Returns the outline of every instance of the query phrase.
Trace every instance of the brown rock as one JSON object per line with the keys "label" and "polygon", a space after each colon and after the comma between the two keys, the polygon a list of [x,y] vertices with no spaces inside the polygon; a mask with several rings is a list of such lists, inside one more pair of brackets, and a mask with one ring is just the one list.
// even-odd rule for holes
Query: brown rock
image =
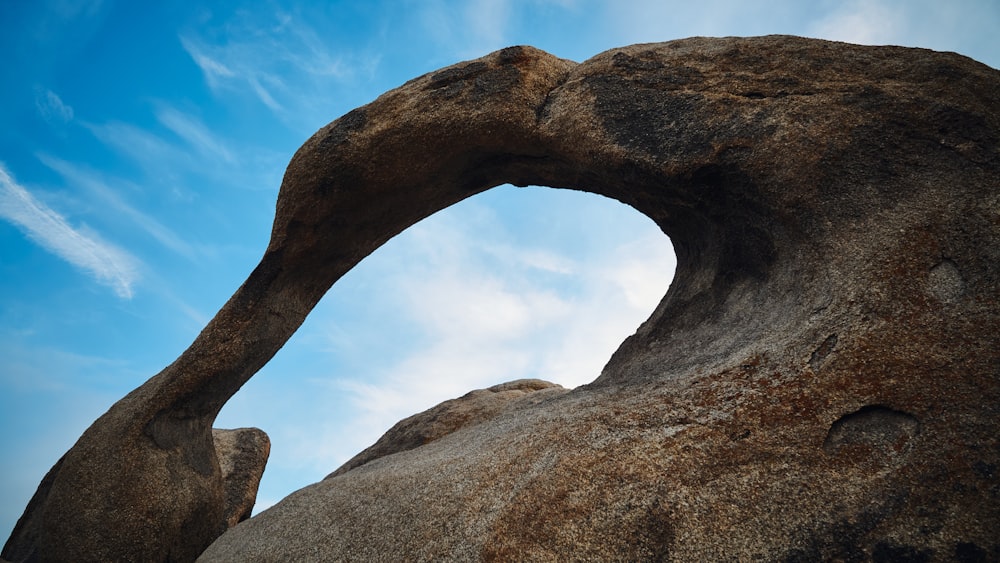
{"label": "brown rock", "polygon": [[284,177],[269,248],[249,278],[184,355],[101,417],[45,479],[2,555],[9,559],[189,559],[220,531],[224,500],[209,429],[220,406],[281,346],[332,283],[383,242],[432,212],[500,183],[590,190],[625,202],[653,219],[674,242],[678,263],[675,281],[648,321],[620,347],[595,383],[462,429],[414,449],[384,456],[305,489],[225,533],[203,555],[205,561],[335,559],[647,560],[997,559],[1000,555],[1000,445],[995,430],[1000,413],[1000,289],[1000,97],[1000,72],[963,57],[915,49],[858,46],[786,37],[687,40],[614,49],[577,66],[528,47],[511,48],[413,80],[322,129],[297,152]]}
{"label": "brown rock", "polygon": [[379,458],[399,452],[411,450],[439,439],[460,429],[473,426],[496,418],[499,414],[518,408],[536,406],[539,402],[566,392],[562,386],[535,379],[522,379],[470,392],[462,397],[444,402],[430,409],[407,418],[397,423],[373,445],[352,458],[326,478],[332,478]]}
{"label": "brown rock", "polygon": [[[448,203],[450,189],[471,191],[504,181],[591,190],[624,201],[654,219],[673,240],[679,263],[674,284],[650,319],[621,346],[596,383],[464,429],[417,448],[378,459],[302,490],[216,540],[202,560],[298,559],[318,550],[333,560],[867,560],[994,558],[1000,556],[1000,447],[995,429],[1000,409],[998,306],[1000,179],[1000,73],[959,56],[912,49],[856,46],[783,37],[754,39],[697,39],[612,50],[571,69],[525,123],[511,109],[505,126],[475,123],[476,81],[502,54],[415,80],[330,126],[307,143],[290,168],[288,177],[333,185],[341,170],[366,181],[348,197],[361,198],[376,177],[393,186],[398,163],[417,161],[414,147],[436,142],[434,155],[451,165],[369,202],[370,225],[403,203],[373,203],[394,197]],[[446,130],[464,138],[461,156],[444,149]],[[424,127],[425,119],[445,119],[449,129]]]}
{"label": "brown rock", "polygon": [[270,451],[270,442],[267,434],[257,428],[242,428],[233,430],[213,429],[212,435],[220,467],[223,482],[225,501],[224,519],[228,528],[250,517],[255,503],[258,488]]}
{"label": "brown rock", "polygon": [[[527,47],[504,50],[466,68],[453,69],[425,77],[418,88],[428,88],[424,97],[388,94],[380,98],[386,111],[410,112],[419,117],[414,123],[392,125],[380,135],[365,128],[366,111],[349,113],[315,137],[293,158],[279,197],[272,239],[259,265],[178,360],[111,407],[84,434],[44,478],[3,549],[2,556],[14,561],[192,560],[225,529],[225,491],[211,436],[212,423],[224,403],[280,349],[335,280],[393,235],[436,210],[490,186],[488,178],[511,165],[503,149],[536,122],[535,110],[573,64]],[[378,156],[367,142],[422,143],[427,154],[403,167],[389,167],[395,157],[408,158],[414,149]],[[450,114],[446,100],[453,99],[468,110],[463,114]],[[417,192],[430,188],[438,193],[423,201]],[[459,149],[449,135],[469,143]],[[355,132],[367,135],[367,141],[353,138]]]}

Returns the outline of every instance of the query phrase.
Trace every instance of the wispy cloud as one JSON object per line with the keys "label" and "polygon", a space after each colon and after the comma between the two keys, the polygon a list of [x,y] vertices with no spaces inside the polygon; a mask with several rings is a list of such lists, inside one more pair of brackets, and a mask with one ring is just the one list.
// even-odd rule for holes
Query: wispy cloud
{"label": "wispy cloud", "polygon": [[73,20],[82,17],[91,17],[100,12],[105,3],[103,0],[62,0],[60,1],[51,3],[49,9],[57,16],[65,20]]}
{"label": "wispy cloud", "polygon": [[184,49],[192,58],[195,63],[201,70],[207,83],[213,90],[221,87],[226,79],[236,78],[236,73],[231,69],[221,62],[211,57],[206,51],[207,50],[199,41],[181,35],[180,40]]}
{"label": "wispy cloud", "polygon": [[[453,59],[467,59],[482,56],[517,41],[514,37],[531,37],[539,32],[532,32],[539,24],[550,18],[560,20],[558,14],[571,15],[580,9],[580,0],[428,0],[419,3],[419,9],[413,14],[415,24],[423,29],[423,34],[449,51]],[[618,10],[628,9],[629,3],[614,2],[611,9]],[[596,10],[599,3],[590,2],[588,8]],[[539,42],[536,37],[531,43]]]}
{"label": "wispy cloud", "polygon": [[4,360],[4,368],[0,373],[0,384],[10,390],[29,393],[40,392],[79,392],[88,386],[110,387],[116,390],[127,391],[136,378],[144,376],[125,360],[89,354],[84,354],[37,344],[30,338],[8,331],[0,331],[0,355]]}
{"label": "wispy cloud", "polygon": [[4,165],[0,163],[0,216],[16,225],[30,238],[47,250],[93,276],[99,282],[112,288],[119,297],[129,300],[133,295],[133,286],[138,278],[138,261],[125,251],[100,239],[98,235],[83,228],[75,229],[58,213],[41,202],[15,181]]}
{"label": "wispy cloud", "polygon": [[156,112],[157,120],[173,132],[204,156],[210,158],[217,158],[231,164],[236,162],[236,158],[232,151],[205,126],[201,121],[170,106],[160,106]]}
{"label": "wispy cloud", "polygon": [[263,17],[242,11],[218,27],[214,35],[192,32],[182,33],[179,38],[182,46],[202,72],[207,84],[216,95],[236,95],[249,91],[264,105],[283,118],[289,118],[292,110],[298,113],[308,113],[329,100],[330,84],[346,83],[371,76],[378,64],[378,57],[366,56],[353,51],[334,49],[302,14],[278,11]]}
{"label": "wispy cloud", "polygon": [[[152,132],[129,123],[115,120],[102,123],[93,123],[80,120],[81,125],[105,145],[133,162],[143,171],[148,181],[166,190],[179,200],[191,201],[195,196],[185,184],[185,173],[197,168],[193,155],[183,150],[177,145]],[[199,170],[199,174],[205,174],[213,170],[210,166],[204,166]]]}
{"label": "wispy cloud", "polygon": [[[306,435],[295,451],[303,460],[329,469],[369,444],[397,420],[473,389],[519,378],[536,377],[572,387],[593,381],[619,344],[645,320],[662,297],[673,274],[674,258],[668,239],[651,223],[595,256],[583,260],[574,253],[518,243],[491,225],[491,219],[474,205],[462,204],[461,213],[444,213],[412,227],[394,243],[392,264],[373,265],[367,276],[378,278],[368,286],[371,301],[381,300],[395,318],[376,313],[379,333],[408,334],[397,326],[409,325],[420,340],[393,343],[377,342],[386,358],[380,365],[361,365],[333,380],[314,378],[315,395],[331,401],[349,399],[354,413],[346,427],[328,427],[329,441]],[[326,318],[308,329],[311,333],[325,332],[331,338],[330,354],[339,359],[366,351],[354,349],[354,342],[370,329],[338,321],[334,310],[321,308],[317,313]]]}
{"label": "wispy cloud", "polygon": [[466,3],[463,15],[463,26],[466,34],[479,38],[486,50],[491,51],[505,46],[506,27],[510,20],[512,11],[509,0],[477,0]]}
{"label": "wispy cloud", "polygon": [[69,185],[83,189],[93,195],[118,215],[127,218],[158,242],[172,251],[191,259],[195,255],[192,247],[173,231],[154,218],[130,205],[116,191],[109,187],[108,182],[98,173],[90,171],[68,162],[40,152],[37,156],[44,165],[61,175]]}
{"label": "wispy cloud", "polygon": [[80,121],[81,125],[105,145],[134,162],[146,173],[146,181],[171,191],[180,199],[191,200],[193,191],[185,186],[193,179],[201,186],[214,183],[221,186],[255,189],[276,190],[288,158],[287,154],[230,140],[214,132],[198,117],[164,103],[155,103],[155,115],[160,127],[143,128],[130,123],[114,120],[102,123]]}
{"label": "wispy cloud", "polygon": [[36,109],[41,117],[47,122],[54,125],[61,125],[72,121],[74,114],[73,108],[63,102],[57,94],[50,90],[38,87],[36,90],[35,101]]}
{"label": "wispy cloud", "polygon": [[904,13],[900,8],[889,3],[878,0],[853,0],[837,4],[835,9],[810,27],[809,35],[820,38],[860,44],[887,44],[899,41],[901,26],[904,20]]}
{"label": "wispy cloud", "polygon": [[453,2],[445,0],[435,0],[422,3],[416,19],[428,36],[453,51],[456,58],[464,59],[482,56],[506,45],[511,13],[510,0],[474,0],[470,2]]}
{"label": "wispy cloud", "polygon": [[101,142],[148,168],[165,171],[172,168],[176,169],[181,164],[186,164],[189,159],[177,146],[165,140],[156,134],[131,124],[119,121],[111,121],[98,124],[86,122],[82,122],[83,126],[87,129]]}
{"label": "wispy cloud", "polygon": [[863,44],[893,44],[958,52],[996,67],[1000,61],[1000,50],[995,39],[995,31],[1000,23],[1000,4],[990,0],[953,0],[949,2],[939,2],[932,0],[850,0],[840,3],[830,3],[832,8],[803,29],[805,35]]}

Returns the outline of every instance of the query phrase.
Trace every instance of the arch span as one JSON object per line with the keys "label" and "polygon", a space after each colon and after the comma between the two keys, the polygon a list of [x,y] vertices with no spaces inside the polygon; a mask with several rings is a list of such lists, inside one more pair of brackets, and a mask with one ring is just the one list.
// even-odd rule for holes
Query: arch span
{"label": "arch span", "polygon": [[[536,185],[591,191],[624,202],[651,218],[673,241],[678,263],[674,283],[650,318],[621,347],[590,390],[671,383],[699,373],[749,373],[767,361],[776,377],[796,378],[798,367],[828,334],[838,334],[838,362],[846,361],[851,344],[858,358],[873,346],[896,350],[886,338],[906,339],[906,323],[933,307],[914,284],[890,285],[890,276],[916,276],[918,259],[900,262],[893,255],[924,256],[898,233],[917,230],[934,239],[989,228],[981,208],[942,205],[942,201],[988,201],[985,195],[967,195],[989,184],[996,148],[995,72],[962,58],[890,48],[869,48],[784,37],[747,39],[698,39],[614,49],[578,65],[529,47],[513,47],[415,79],[322,128],[293,156],[282,183],[270,242],[258,266],[193,343],[175,362],[121,401],[91,427],[44,480],[3,554],[11,559],[36,548],[50,559],[78,559],[81,552],[102,559],[188,559],[200,553],[222,530],[220,479],[209,429],[221,406],[282,346],[333,283],[384,242],[431,213],[499,184]],[[988,269],[987,261],[945,241],[954,263]],[[931,212],[973,225],[965,230],[929,229]],[[863,345],[849,334],[879,317],[879,339]],[[964,82],[945,108],[932,97],[949,89],[942,76],[960,76]],[[983,278],[964,273],[971,296]],[[919,336],[929,343],[941,334]]]}
{"label": "arch span", "polygon": [[[790,252],[803,231],[787,214],[777,218],[775,193],[764,193],[751,172],[751,144],[760,140],[737,134],[743,115],[707,98],[701,106],[690,100],[691,94],[652,89],[647,99],[632,99],[638,83],[636,57],[656,57],[657,51],[633,49],[638,54],[622,57],[623,51],[590,61],[584,73],[574,64],[528,47],[511,47],[481,59],[422,76],[329,124],[308,140],[292,159],[282,184],[270,243],[259,265],[192,346],[170,369],[180,381],[171,408],[193,418],[212,417],[231,394],[278,350],[330,286],[351,268],[386,241],[422,219],[461,200],[501,184],[548,186],[588,191],[616,199],[647,215],[674,241],[679,263],[675,286],[643,331],[660,339],[685,321],[693,327],[712,317],[723,317],[723,304],[737,287],[746,299],[770,277],[781,252]],[[225,364],[242,367],[219,377],[204,377],[225,358]],[[703,357],[686,348],[677,357],[687,363],[703,363]],[[234,325],[242,327],[239,338],[224,338]],[[217,352],[210,359],[193,351],[210,347]],[[670,146],[650,146],[654,136]],[[703,353],[723,354],[726,346]]]}

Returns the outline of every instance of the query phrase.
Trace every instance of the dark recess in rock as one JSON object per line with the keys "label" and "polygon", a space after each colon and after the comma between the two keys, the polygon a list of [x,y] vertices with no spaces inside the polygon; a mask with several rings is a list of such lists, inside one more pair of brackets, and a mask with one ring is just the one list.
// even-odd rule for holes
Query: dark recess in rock
{"label": "dark recess in rock", "polygon": [[809,365],[813,372],[818,372],[820,368],[827,358],[833,351],[837,343],[837,334],[832,334],[826,338],[823,342],[811,355],[809,361]]}
{"label": "dark recess in rock", "polygon": [[866,406],[855,412],[845,415],[833,423],[823,445],[824,451],[835,456],[845,449],[860,447],[870,449],[872,454],[888,457],[904,455],[910,448],[910,441],[918,435],[920,428],[920,422],[911,415],[881,405]]}

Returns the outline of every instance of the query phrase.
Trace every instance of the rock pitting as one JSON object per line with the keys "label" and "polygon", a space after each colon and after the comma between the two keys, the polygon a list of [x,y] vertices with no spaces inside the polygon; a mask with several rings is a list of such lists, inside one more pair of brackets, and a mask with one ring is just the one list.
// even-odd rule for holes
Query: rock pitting
{"label": "rock pitting", "polygon": [[[181,357],[102,416],[46,477],[2,553],[8,560],[201,560],[208,561],[305,560],[997,560],[1000,523],[1000,305],[1000,72],[958,55],[894,47],[867,47],[788,37],[687,39],[614,49],[577,65],[529,47],[513,47],[415,79],[321,129],[294,155],[283,181],[270,243],[258,267]],[[392,236],[439,209],[502,183],[587,190],[616,199],[651,217],[673,241],[678,261],[675,280],[650,318],[618,349],[594,384],[494,410],[473,425],[452,424],[425,443],[395,442],[225,532],[223,484],[210,427],[223,403],[281,347],[332,283]]]}

